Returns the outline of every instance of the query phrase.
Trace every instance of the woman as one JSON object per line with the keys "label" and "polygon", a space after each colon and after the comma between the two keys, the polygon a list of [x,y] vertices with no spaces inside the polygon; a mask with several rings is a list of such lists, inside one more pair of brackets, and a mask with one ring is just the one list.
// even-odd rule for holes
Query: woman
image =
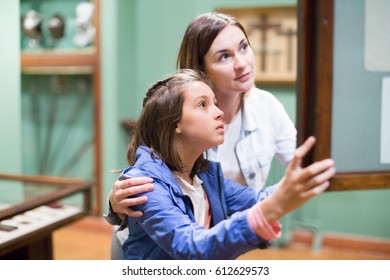
{"label": "woman", "polygon": [[120,177],[124,178],[146,176],[154,179],[154,191],[144,194],[148,197],[147,203],[135,206],[136,210],[144,212],[142,217],[126,217],[130,232],[122,247],[123,259],[235,259],[241,254],[254,249],[266,247],[270,239],[278,237],[281,229],[278,219],[301,205],[312,197],[325,190],[329,184],[328,180],[334,175],[333,161],[329,159],[315,163],[303,170],[300,166],[301,159],[314,143],[314,138],[308,139],[304,145],[299,148],[278,187],[274,186],[256,192],[251,188],[246,187],[224,177],[219,163],[206,160],[203,156],[204,152],[224,142],[224,113],[216,106],[216,99],[208,81],[201,73],[187,69],[154,84],[148,91],[144,102],[144,106],[134,131],[132,140],[129,146],[127,156],[130,167],[124,170]]}
{"label": "woman", "polygon": [[[221,163],[225,176],[243,185],[247,185],[257,190],[263,188],[269,172],[272,160],[274,156],[285,166],[291,161],[296,145],[296,129],[282,105],[271,93],[255,88],[254,77],[255,77],[254,56],[246,32],[240,23],[233,17],[218,13],[206,13],[194,19],[189,25],[183,37],[178,56],[177,67],[183,69],[196,69],[202,71],[212,80],[214,85],[213,89],[219,105],[224,114],[223,120],[225,124],[225,143],[209,150],[208,158]],[[141,177],[116,181],[109,198],[110,202],[110,208],[121,217],[125,215],[134,216],[140,216],[143,212],[135,211],[132,206],[146,202],[147,196],[141,196],[133,199],[132,194],[144,193],[153,189],[150,178]],[[120,224],[121,219],[110,210],[108,219],[111,224]],[[127,235],[122,233],[118,235]]]}

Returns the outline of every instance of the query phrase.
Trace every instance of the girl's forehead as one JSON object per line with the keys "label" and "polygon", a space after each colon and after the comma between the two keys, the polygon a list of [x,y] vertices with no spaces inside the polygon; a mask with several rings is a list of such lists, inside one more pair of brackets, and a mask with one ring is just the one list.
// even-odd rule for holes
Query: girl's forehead
{"label": "girl's forehead", "polygon": [[184,94],[185,98],[194,99],[200,96],[205,96],[214,98],[214,94],[211,88],[204,82],[199,81],[195,81],[188,84],[184,91]]}

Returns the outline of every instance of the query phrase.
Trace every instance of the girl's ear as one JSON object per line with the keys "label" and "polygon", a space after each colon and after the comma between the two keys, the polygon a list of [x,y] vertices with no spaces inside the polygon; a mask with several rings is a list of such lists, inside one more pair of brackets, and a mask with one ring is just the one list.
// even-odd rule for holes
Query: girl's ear
{"label": "girl's ear", "polygon": [[175,130],[176,135],[177,134],[181,134],[182,131],[181,130],[179,126],[177,126]]}

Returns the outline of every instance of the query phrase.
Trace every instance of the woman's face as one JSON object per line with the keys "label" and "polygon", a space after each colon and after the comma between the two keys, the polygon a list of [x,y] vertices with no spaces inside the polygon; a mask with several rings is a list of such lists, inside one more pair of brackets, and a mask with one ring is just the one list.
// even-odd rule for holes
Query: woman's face
{"label": "woman's face", "polygon": [[216,100],[213,92],[209,86],[202,82],[193,82],[188,86],[184,92],[184,99],[182,111],[182,117],[177,125],[176,132],[176,141],[180,142],[181,146],[188,147],[193,151],[197,153],[201,153],[210,148],[222,144],[224,139],[224,125],[222,119],[223,113],[216,105]]}
{"label": "woman's face", "polygon": [[225,27],[217,36],[210,47],[204,58],[205,67],[204,71],[212,80],[214,84],[214,91],[218,98],[220,98],[222,94],[243,93],[249,91],[254,85],[254,55],[252,50],[249,45],[248,41],[241,29],[233,25]]}

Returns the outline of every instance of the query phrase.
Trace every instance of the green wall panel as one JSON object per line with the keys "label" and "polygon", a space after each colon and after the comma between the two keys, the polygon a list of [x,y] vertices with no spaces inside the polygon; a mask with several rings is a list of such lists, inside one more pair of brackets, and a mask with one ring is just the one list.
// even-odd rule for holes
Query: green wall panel
{"label": "green wall panel", "polygon": [[5,173],[21,173],[21,110],[20,106],[21,102],[20,91],[20,55],[19,44],[20,40],[19,33],[19,3],[15,1],[2,1],[0,12],[0,33],[2,37],[0,47],[0,59],[1,63],[0,70],[0,82],[1,86],[0,97],[0,128],[1,132],[0,151],[0,172]]}

